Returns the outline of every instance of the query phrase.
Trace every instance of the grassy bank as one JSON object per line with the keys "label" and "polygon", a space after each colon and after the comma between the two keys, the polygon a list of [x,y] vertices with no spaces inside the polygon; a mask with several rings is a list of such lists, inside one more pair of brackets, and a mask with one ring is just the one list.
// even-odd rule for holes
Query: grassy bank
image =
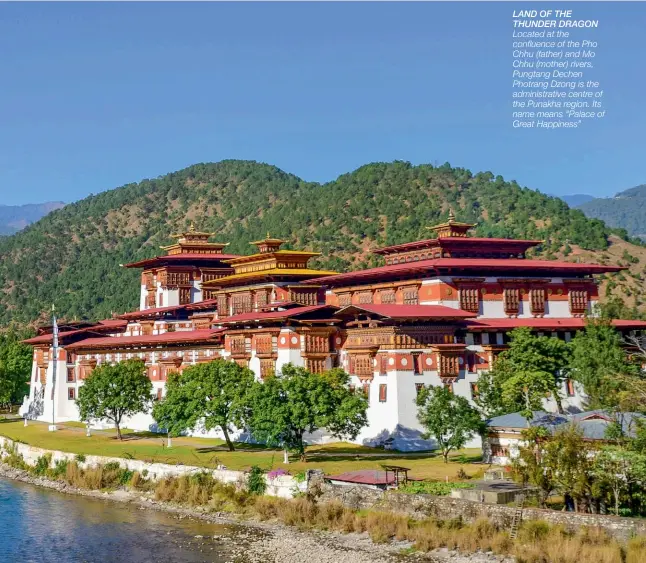
{"label": "grassy bank", "polygon": [[14,448],[4,458],[4,464],[83,490],[125,489],[135,498],[148,497],[164,503],[196,509],[196,515],[212,512],[227,513],[236,518],[278,522],[304,530],[325,530],[343,533],[367,533],[375,543],[386,543],[395,540],[411,542],[407,552],[426,552],[443,547],[464,552],[489,551],[502,555],[515,557],[519,563],[639,563],[646,560],[646,537],[634,538],[625,543],[617,541],[602,530],[585,528],[575,532],[540,521],[523,522],[516,540],[510,539],[508,531],[501,529],[485,518],[468,525],[459,519],[446,520],[434,519],[416,520],[402,514],[372,510],[355,511],[337,502],[319,503],[315,492],[290,500],[267,497],[254,493],[251,478],[245,487],[218,482],[208,473],[166,478],[156,482],[148,479],[147,475],[129,471],[115,464],[82,469],[76,461],[63,461],[51,466],[51,456],[42,456],[34,467],[27,466]]}
{"label": "grassy bank", "polygon": [[381,469],[381,464],[402,465],[411,469],[410,476],[417,479],[456,480],[461,469],[469,478],[483,473],[483,466],[471,463],[480,460],[480,451],[475,449],[457,452],[451,456],[451,463],[444,464],[441,456],[431,453],[405,454],[345,443],[312,446],[307,449],[307,461],[303,462],[293,455],[289,465],[283,465],[283,452],[248,444],[237,444],[238,451],[228,452],[222,440],[186,437],[172,439],[173,448],[167,448],[165,436],[159,434],[126,432],[123,441],[117,440],[115,434],[109,431],[94,432],[90,438],[86,436],[84,430],[77,424],[61,425],[57,432],[49,432],[47,424],[30,421],[28,426],[24,428],[22,420],[0,419],[0,435],[37,447],[85,455],[96,455],[136,459],[148,462],[190,465],[213,468],[220,464],[234,470],[245,470],[255,465],[267,470],[281,467],[295,473],[314,468],[321,469],[327,474],[334,474],[361,469]]}

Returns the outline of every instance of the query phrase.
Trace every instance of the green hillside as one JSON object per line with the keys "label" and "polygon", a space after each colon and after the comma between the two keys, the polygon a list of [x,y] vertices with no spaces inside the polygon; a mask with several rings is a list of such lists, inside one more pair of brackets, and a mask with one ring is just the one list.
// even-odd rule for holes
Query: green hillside
{"label": "green hillside", "polygon": [[577,206],[589,217],[601,219],[610,226],[625,229],[630,235],[642,237],[646,236],[646,185],[641,185],[616,194],[613,198],[597,198]]}
{"label": "green hillside", "polygon": [[569,209],[563,201],[517,185],[489,172],[472,174],[469,170],[401,162],[369,164],[324,185],[304,181],[273,166],[247,161],[225,161],[217,163],[199,164],[159,178],[125,186],[90,197],[56,211],[16,235],[0,240],[0,323],[34,321],[55,302],[58,312],[68,318],[102,318],[137,307],[139,272],[122,268],[118,265],[160,253],[158,246],[169,243],[168,235],[187,226],[192,219],[199,228],[217,231],[219,241],[229,241],[231,253],[250,253],[249,242],[268,233],[288,239],[291,247],[312,249],[324,253],[317,265],[337,270],[357,268],[379,263],[368,251],[380,245],[404,242],[430,236],[425,227],[446,219],[449,207],[455,210],[458,220],[476,222],[479,235],[490,236],[539,238],[547,241],[541,252],[549,257],[572,244],[590,250],[606,249],[609,230],[601,221],[586,218],[581,211]]}

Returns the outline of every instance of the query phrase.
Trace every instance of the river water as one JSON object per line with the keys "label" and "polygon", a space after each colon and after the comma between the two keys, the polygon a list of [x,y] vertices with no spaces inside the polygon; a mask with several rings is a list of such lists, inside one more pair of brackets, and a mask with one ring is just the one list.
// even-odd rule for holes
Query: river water
{"label": "river water", "polygon": [[240,561],[233,553],[237,528],[188,519],[181,519],[165,513],[94,499],[63,494],[27,484],[0,479],[0,562],[5,563],[96,563],[126,562],[131,563],[168,563],[175,562],[198,563],[220,563]]}

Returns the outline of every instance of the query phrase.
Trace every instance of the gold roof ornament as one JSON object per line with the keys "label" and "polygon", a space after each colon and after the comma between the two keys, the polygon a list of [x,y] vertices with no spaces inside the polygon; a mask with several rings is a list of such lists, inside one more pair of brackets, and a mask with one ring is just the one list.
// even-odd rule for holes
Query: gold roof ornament
{"label": "gold roof ornament", "polygon": [[456,221],[455,215],[453,209],[449,208],[448,221],[432,227],[427,227],[427,229],[434,231],[437,235],[438,238],[451,237],[467,237],[468,231],[475,227],[475,224],[463,223]]}
{"label": "gold roof ornament", "polygon": [[170,238],[177,239],[174,244],[159,247],[171,254],[179,254],[196,251],[206,251],[206,253],[218,253],[230,243],[209,242],[209,238],[213,237],[217,233],[213,232],[198,231],[192,220],[187,230],[181,233],[170,234]]}

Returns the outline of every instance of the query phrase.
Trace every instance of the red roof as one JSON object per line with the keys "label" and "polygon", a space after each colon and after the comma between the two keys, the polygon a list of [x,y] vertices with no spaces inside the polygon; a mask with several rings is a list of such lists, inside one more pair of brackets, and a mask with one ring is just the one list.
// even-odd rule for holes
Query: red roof
{"label": "red roof", "polygon": [[153,316],[157,316],[162,315],[165,313],[176,312],[185,309],[188,305],[180,305],[176,306],[170,306],[158,308],[151,308],[147,309],[128,312],[118,316],[119,319],[133,320]]}
{"label": "red roof", "polygon": [[[189,262],[216,262],[236,258],[240,255],[226,254],[208,254],[186,253],[185,254],[181,254],[158,256],[136,262],[125,264],[124,267],[131,268],[143,268],[162,265],[166,263]],[[221,265],[224,268],[230,268],[229,266]]]}
{"label": "red roof", "polygon": [[[468,330],[509,330],[519,327],[527,327],[539,329],[581,329],[585,327],[586,319],[582,318],[480,318],[468,322]],[[646,329],[646,321],[632,320],[613,320],[612,323],[616,328],[637,329]]]}
{"label": "red roof", "polygon": [[541,244],[544,241],[538,240],[515,239],[497,238],[471,237],[439,237],[439,238],[420,240],[381,248],[372,251],[376,254],[387,254],[401,252],[418,249],[452,245],[454,243],[461,246],[473,243],[479,246],[487,244],[507,245],[515,247],[521,247],[525,249]]}
{"label": "red roof", "polygon": [[333,306],[323,304],[321,305],[296,307],[281,311],[257,312],[245,313],[219,319],[217,322],[223,324],[227,323],[249,322],[269,320],[277,320],[299,316],[306,313],[317,311],[327,308],[335,311],[337,308]]}
{"label": "red roof", "polygon": [[201,343],[210,341],[215,336],[224,332],[226,329],[201,329],[199,330],[166,332],[162,334],[133,336],[90,338],[65,346],[69,349],[92,348],[117,348],[150,345],[181,343]]}
{"label": "red roof", "polygon": [[392,485],[396,482],[395,473],[377,470],[359,470],[342,473],[338,475],[326,476],[326,479],[335,481],[371,485]]}
{"label": "red roof", "polygon": [[326,285],[335,285],[390,275],[396,275],[400,277],[404,275],[429,275],[433,269],[437,275],[438,270],[452,270],[456,273],[463,270],[471,270],[476,269],[484,272],[503,271],[535,271],[560,272],[568,274],[590,274],[619,271],[627,269],[620,267],[557,261],[522,259],[452,258],[438,258],[395,264],[318,278],[307,279],[305,283],[320,283]]}
{"label": "red roof", "polygon": [[215,299],[210,299],[197,302],[185,305],[186,310],[189,311],[209,309],[213,309],[217,308],[217,304],[218,302],[217,298],[213,298]]}
{"label": "red roof", "polygon": [[[104,333],[111,330],[125,329],[128,324],[126,320],[116,319],[109,319],[100,321],[96,324],[78,329],[59,332],[59,340],[63,340],[68,337],[80,334],[95,333]],[[26,344],[38,344],[51,342],[53,337],[52,333],[50,332],[22,341]]]}
{"label": "red roof", "polygon": [[361,304],[359,305],[350,305],[343,308],[338,311],[334,316],[341,316],[345,314],[352,314],[356,312],[364,312],[377,314],[377,315],[394,319],[437,319],[441,318],[450,319],[458,319],[475,318],[478,314],[447,306],[435,305],[418,305],[396,304]]}

